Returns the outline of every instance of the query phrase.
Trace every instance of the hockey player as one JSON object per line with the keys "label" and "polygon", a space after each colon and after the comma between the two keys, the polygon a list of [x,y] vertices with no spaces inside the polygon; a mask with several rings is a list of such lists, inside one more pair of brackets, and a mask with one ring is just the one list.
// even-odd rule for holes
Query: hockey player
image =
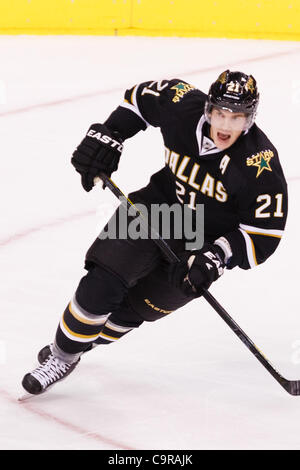
{"label": "hockey player", "polygon": [[[192,252],[185,249],[185,240],[172,237],[167,241],[181,261],[166,268],[163,254],[151,238],[110,238],[98,237],[88,250],[85,261],[86,275],[81,279],[73,297],[63,313],[53,342],[39,352],[38,358],[41,365],[23,377],[22,385],[29,394],[39,394],[69,374],[78,363],[82,354],[96,345],[113,343],[145,321],[153,321],[165,316],[201,295],[201,287],[208,287],[221,276],[224,270],[238,267],[246,270],[264,262],[277,248],[285,226],[287,214],[287,187],[276,149],[254,122],[259,100],[256,82],[253,76],[225,70],[212,85],[207,95],[181,79],[144,82],[126,91],[124,101],[108,118],[104,124],[93,124],[73,154],[72,164],[80,174],[83,188],[89,192],[93,187],[95,178],[101,171],[109,176],[117,169],[124,141],[151,125],[160,128],[165,145],[166,165],[152,176],[148,185],[130,195],[131,201],[149,206],[162,203],[188,205],[194,212],[197,204],[204,204],[204,244],[202,248]],[[123,209],[118,208],[116,215]]]}

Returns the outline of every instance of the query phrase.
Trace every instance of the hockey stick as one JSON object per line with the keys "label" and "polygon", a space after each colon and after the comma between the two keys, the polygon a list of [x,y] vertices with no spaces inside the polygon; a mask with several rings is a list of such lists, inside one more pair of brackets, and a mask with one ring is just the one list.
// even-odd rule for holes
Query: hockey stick
{"label": "hockey stick", "polygon": [[[208,290],[202,288],[202,295],[205,299],[225,322],[257,359],[274,378],[290,395],[300,395],[300,380],[289,380],[283,377],[275,368],[247,335],[212,295]],[[113,194],[120,200],[121,204],[125,206],[128,209],[134,207],[138,215],[140,215],[143,219],[143,215],[115,184],[111,179],[101,172],[100,178],[95,178],[95,183],[101,179],[103,183],[103,188],[108,187]],[[153,228],[148,226],[148,227],[155,236],[153,240],[159,247],[167,257],[171,263],[180,261],[177,256],[170,247]]]}

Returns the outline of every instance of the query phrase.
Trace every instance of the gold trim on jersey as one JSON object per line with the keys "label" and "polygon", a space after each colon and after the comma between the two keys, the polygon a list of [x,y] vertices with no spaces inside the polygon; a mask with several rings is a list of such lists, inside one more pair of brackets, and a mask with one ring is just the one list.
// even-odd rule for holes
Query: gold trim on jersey
{"label": "gold trim on jersey", "polygon": [[256,257],[255,246],[250,236],[243,228],[239,227],[239,229],[243,236],[245,241],[246,246],[246,250],[248,261],[250,268],[252,268],[258,265],[257,259]]}
{"label": "gold trim on jersey", "polygon": [[266,233],[257,232],[251,231],[246,230],[246,231],[248,234],[257,235],[267,236],[269,237],[280,238],[281,240],[282,236],[281,235],[277,235]]}
{"label": "gold trim on jersey", "polygon": [[278,238],[282,238],[283,232],[284,234],[283,230],[275,229],[268,229],[242,224],[241,223],[238,227],[245,231],[249,234],[267,236]]}
{"label": "gold trim on jersey", "polygon": [[255,247],[253,240],[251,238],[250,236],[250,238],[252,249],[252,253],[255,265],[258,265],[256,254]]}

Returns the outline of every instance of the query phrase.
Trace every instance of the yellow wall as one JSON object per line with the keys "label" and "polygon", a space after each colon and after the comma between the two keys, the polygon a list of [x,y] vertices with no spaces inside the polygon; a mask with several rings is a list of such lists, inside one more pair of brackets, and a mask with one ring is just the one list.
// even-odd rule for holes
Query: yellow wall
{"label": "yellow wall", "polygon": [[0,0],[0,34],[77,34],[126,35],[131,34],[161,36],[235,37],[300,40],[300,0]]}

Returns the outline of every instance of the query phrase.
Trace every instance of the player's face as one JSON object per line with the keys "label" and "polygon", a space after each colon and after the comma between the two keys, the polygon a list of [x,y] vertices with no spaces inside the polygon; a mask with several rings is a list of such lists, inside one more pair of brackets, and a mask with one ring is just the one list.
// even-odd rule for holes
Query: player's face
{"label": "player's face", "polygon": [[247,116],[243,113],[238,113],[223,109],[219,108],[213,108],[211,114],[210,118],[211,122],[211,129],[210,133],[213,140],[216,146],[221,150],[228,148],[238,139],[242,132],[245,128],[247,121]]}

